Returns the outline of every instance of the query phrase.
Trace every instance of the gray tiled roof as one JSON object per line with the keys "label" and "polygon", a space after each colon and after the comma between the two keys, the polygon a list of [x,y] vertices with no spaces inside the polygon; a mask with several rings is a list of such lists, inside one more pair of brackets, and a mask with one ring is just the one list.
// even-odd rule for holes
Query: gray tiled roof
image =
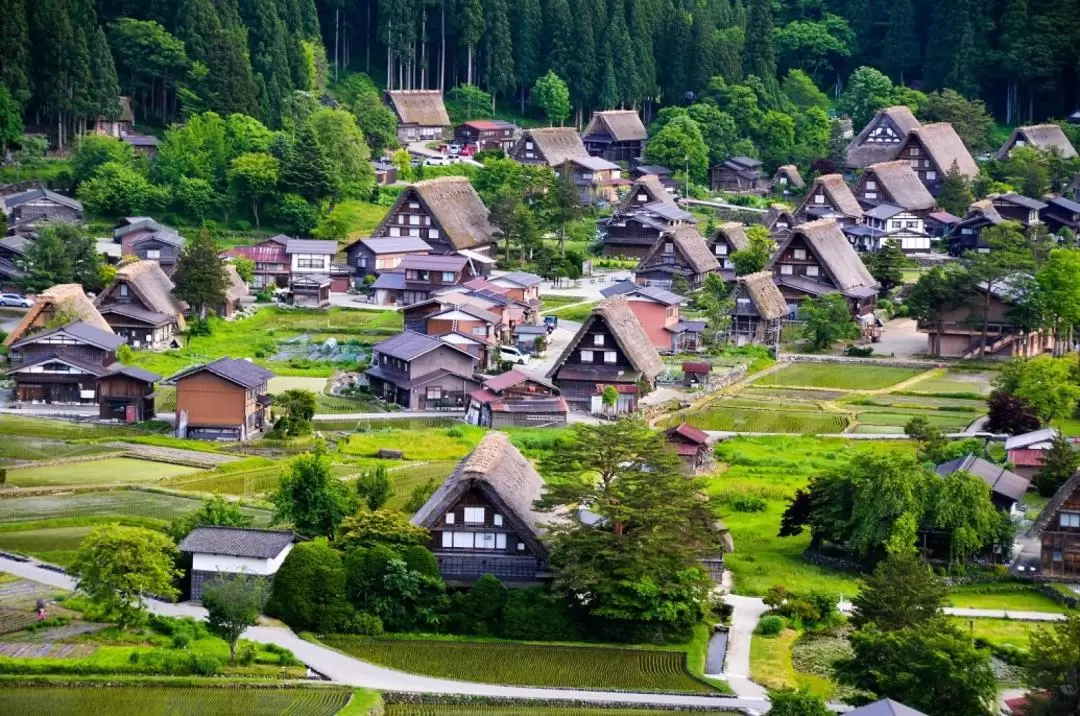
{"label": "gray tiled roof", "polygon": [[454,347],[434,337],[412,331],[405,331],[377,344],[372,348],[373,352],[383,354],[406,361],[410,361],[442,346]]}
{"label": "gray tiled roof", "polygon": [[4,198],[4,205],[5,209],[10,209],[34,200],[45,198],[62,205],[80,211],[84,210],[82,204],[75,199],[47,189],[37,188],[11,196]]}
{"label": "gray tiled roof", "polygon": [[883,699],[878,701],[848,712],[848,716],[928,716],[923,713],[891,699]]}
{"label": "gray tiled roof", "polygon": [[286,254],[300,253],[307,254],[334,255],[337,253],[338,246],[336,241],[328,240],[298,239],[289,239],[286,245]]}
{"label": "gray tiled roof", "polygon": [[366,238],[360,239],[356,242],[362,245],[375,254],[400,253],[411,252],[432,251],[431,246],[421,239],[416,237],[388,237],[384,238]]}
{"label": "gray tiled roof", "polygon": [[17,348],[23,345],[32,344],[48,336],[61,332],[66,333],[85,343],[106,350],[112,350],[125,343],[126,339],[115,334],[95,327],[81,321],[77,321],[72,323],[34,334],[19,340],[12,344],[11,348]]}
{"label": "gray tiled roof", "polygon": [[223,357],[209,363],[189,368],[169,378],[169,382],[174,382],[180,379],[199,372],[206,371],[246,388],[254,388],[268,381],[274,374],[270,371],[246,360]]}
{"label": "gray tiled roof", "polygon": [[134,379],[152,383],[161,380],[161,376],[157,374],[135,366],[129,366],[119,363],[113,363],[108,368],[109,374],[116,375],[123,375]]}
{"label": "gray tiled roof", "polygon": [[236,527],[198,526],[177,545],[182,552],[201,553],[268,559],[276,557],[296,538],[292,531],[268,530]]}
{"label": "gray tiled roof", "polygon": [[372,289],[402,290],[406,288],[405,273],[394,271],[380,274],[372,285]]}
{"label": "gray tiled roof", "polygon": [[532,273],[521,271],[515,271],[490,279],[494,281],[503,280],[509,281],[523,287],[530,287],[542,283],[543,279]]}
{"label": "gray tiled roof", "polygon": [[996,493],[1013,500],[1018,500],[1024,496],[1030,484],[1030,480],[972,454],[942,464],[936,467],[936,474],[944,476],[960,471],[968,472],[984,481]]}

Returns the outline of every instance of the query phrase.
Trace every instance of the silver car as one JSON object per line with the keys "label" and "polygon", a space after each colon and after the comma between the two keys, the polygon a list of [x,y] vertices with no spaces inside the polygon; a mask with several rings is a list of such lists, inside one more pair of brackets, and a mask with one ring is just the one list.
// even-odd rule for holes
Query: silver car
{"label": "silver car", "polygon": [[17,294],[9,293],[0,294],[0,306],[7,307],[29,308],[32,304],[31,300]]}

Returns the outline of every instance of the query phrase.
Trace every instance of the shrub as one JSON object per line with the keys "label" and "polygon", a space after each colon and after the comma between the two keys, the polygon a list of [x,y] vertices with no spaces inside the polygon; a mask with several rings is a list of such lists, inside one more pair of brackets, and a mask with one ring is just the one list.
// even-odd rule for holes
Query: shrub
{"label": "shrub", "polygon": [[754,633],[763,636],[774,636],[783,631],[786,627],[786,622],[783,617],[775,615],[768,615],[761,618]]}
{"label": "shrub", "polygon": [[268,290],[264,288],[255,294],[255,301],[261,303],[268,303],[273,301],[273,293]]}
{"label": "shrub", "polygon": [[463,437],[463,433],[461,429],[454,427],[456,428],[449,428],[445,430],[445,436],[452,438],[459,438]]}
{"label": "shrub", "polygon": [[349,623],[348,628],[349,633],[370,636],[377,636],[383,633],[384,629],[382,621],[378,616],[363,612],[359,612],[354,614]]}
{"label": "shrub", "polygon": [[870,357],[873,353],[873,346],[859,346],[852,344],[845,346],[844,355],[852,357]]}
{"label": "shrub", "polygon": [[484,635],[497,634],[501,631],[503,607],[507,600],[507,589],[497,577],[486,573],[475,583],[462,600],[461,615],[464,622],[463,627],[471,633]]}
{"label": "shrub", "polygon": [[767,508],[767,503],[765,499],[757,496],[741,496],[732,500],[731,505],[734,510],[740,512],[752,513],[757,512],[764,512]]}
{"label": "shrub", "polygon": [[579,627],[567,603],[550,595],[543,589],[518,589],[509,592],[502,613],[502,636],[512,639],[527,640],[574,641],[581,639]]}
{"label": "shrub", "polygon": [[256,655],[256,650],[253,644],[248,644],[241,650],[239,658],[239,663],[245,666],[250,665],[254,662]]}
{"label": "shrub", "polygon": [[288,555],[273,580],[271,595],[266,606],[266,614],[280,618],[294,628],[330,632],[343,628],[351,617],[351,610],[344,596],[346,589],[345,570],[338,552],[330,548],[326,541],[322,539],[298,544]]}

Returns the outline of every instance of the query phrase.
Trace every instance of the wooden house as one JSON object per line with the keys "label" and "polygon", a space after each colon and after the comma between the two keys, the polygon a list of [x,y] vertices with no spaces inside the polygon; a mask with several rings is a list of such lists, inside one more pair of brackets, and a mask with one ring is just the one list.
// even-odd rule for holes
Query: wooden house
{"label": "wooden house", "polygon": [[1059,233],[1064,229],[1068,229],[1075,234],[1080,230],[1080,203],[1064,197],[1049,197],[1045,208],[1040,213],[1040,218],[1050,232]]}
{"label": "wooden house", "polygon": [[636,180],[613,213],[607,220],[600,222],[600,228],[603,233],[603,255],[641,258],[650,251],[664,231],[684,225],[694,225],[698,223],[696,217],[678,206],[657,175],[644,175]]}
{"label": "wooden house", "polygon": [[861,169],[877,163],[894,160],[897,152],[911,130],[921,125],[908,106],[895,106],[878,110],[871,120],[848,145],[845,151],[845,164],[849,171]]}
{"label": "wooden house", "polygon": [[459,255],[434,255],[410,254],[401,259],[395,269],[381,273],[371,287],[375,293],[375,301],[378,305],[389,306],[406,306],[426,300],[436,292],[449,287],[458,285],[472,278],[474,269],[469,259]]}
{"label": "wooden house", "polygon": [[519,136],[520,128],[511,122],[495,119],[483,119],[467,121],[456,126],[453,133],[454,141],[463,145],[471,145],[479,151],[492,150],[497,150],[508,154],[513,148]]}
{"label": "wooden house", "polygon": [[663,353],[679,353],[701,350],[705,321],[684,321],[681,316],[681,306],[687,299],[683,296],[655,286],[644,287],[630,281],[623,281],[601,290],[601,294],[606,298],[623,296],[655,348]]}
{"label": "wooden house", "polygon": [[997,152],[996,157],[1000,162],[1008,159],[1012,150],[1017,147],[1026,146],[1045,152],[1054,152],[1064,159],[1077,158],[1076,150],[1060,126],[1056,124],[1040,124],[1017,127]]}
{"label": "wooden house", "polygon": [[779,240],[786,237],[792,227],[797,223],[793,213],[790,208],[786,205],[778,203],[772,203],[766,213],[764,219],[763,224],[769,231],[774,240]]}
{"label": "wooden house", "polygon": [[404,145],[416,142],[426,142],[446,139],[449,135],[451,123],[444,104],[442,93],[438,90],[394,90],[385,93],[389,105],[397,118],[397,137],[399,142]]}
{"label": "wooden house", "polygon": [[97,378],[97,401],[99,405],[99,418],[103,420],[114,420],[125,423],[134,423],[155,418],[155,383],[161,380],[161,376],[138,367],[123,365],[117,361],[108,366],[108,372]]}
{"label": "wooden house", "polygon": [[469,423],[498,430],[505,427],[521,426],[530,427],[556,427],[566,425],[568,409],[566,401],[561,397],[559,389],[547,380],[530,375],[515,369],[485,380],[481,388],[471,393],[465,420]]}
{"label": "wooden house", "polygon": [[1041,201],[1015,193],[1006,193],[989,197],[992,204],[1002,218],[1007,221],[1014,221],[1019,223],[1026,229],[1041,223],[1041,213],[1049,206]]}
{"label": "wooden house", "polygon": [[1017,503],[1022,500],[1030,485],[1030,479],[972,454],[940,464],[935,469],[936,475],[945,476],[960,472],[966,472],[979,478],[991,488],[991,499],[995,507],[1004,512],[1013,514]]}
{"label": "wooden house", "polygon": [[988,252],[989,248],[981,238],[981,233],[984,228],[997,225],[1005,221],[990,199],[983,199],[972,203],[964,217],[954,224],[946,237],[949,247],[949,253],[955,256],[962,256],[966,251]]}
{"label": "wooden house", "polygon": [[960,173],[969,180],[974,180],[979,172],[978,166],[951,124],[942,122],[918,127],[911,130],[895,155],[895,159],[907,162],[916,173],[932,195],[937,196],[947,174],[955,163]]}
{"label": "wooden house", "polygon": [[423,411],[438,410],[464,411],[467,406],[468,395],[480,386],[480,381],[475,378],[476,359],[472,354],[438,338],[407,330],[372,347],[371,367],[366,371],[372,394],[406,409]]}
{"label": "wooden house", "polygon": [[379,161],[372,162],[375,175],[375,183],[380,186],[389,186],[397,183],[397,167],[393,164],[389,162]]}
{"label": "wooden house", "polygon": [[475,305],[463,304],[459,306],[448,306],[427,316],[425,320],[423,333],[439,338],[473,355],[480,370],[485,371],[497,363],[496,350],[499,343],[499,329],[500,317]]}
{"label": "wooden house", "polygon": [[[1053,445],[1053,441],[1059,434],[1057,428],[1044,428],[1033,432],[1010,436],[1005,441],[1007,459],[1015,473],[1027,479],[1034,478],[1043,465],[1044,457]],[[1070,441],[1074,447],[1080,442],[1080,438],[1073,437]]]}
{"label": "wooden house", "polygon": [[942,210],[928,213],[924,221],[925,230],[931,237],[938,238],[943,238],[949,234],[955,225],[962,219],[948,212]]}
{"label": "wooden house", "polygon": [[549,127],[524,130],[520,138],[509,153],[510,157],[523,164],[544,165],[554,168],[573,158],[583,159],[590,156],[580,137],[572,127]]}
{"label": "wooden house", "polygon": [[80,284],[57,284],[37,294],[33,304],[22,316],[16,327],[10,331],[4,340],[4,345],[11,346],[16,342],[36,332],[44,330],[60,316],[79,321],[99,330],[110,333],[114,330],[98,310],[93,301],[86,294]]}
{"label": "wooden house", "polygon": [[636,411],[642,383],[651,389],[657,377],[663,370],[663,362],[641,324],[631,310],[625,297],[618,296],[605,301],[593,309],[557,359],[547,376],[562,392],[568,403],[575,407],[597,413],[604,412],[602,397],[605,387],[612,384],[619,393],[619,398],[613,409],[616,414]]}
{"label": "wooden house", "polygon": [[247,259],[255,263],[251,287],[257,291],[265,289],[287,288],[289,283],[291,260],[287,248],[290,237],[283,235],[277,235],[254,244],[237,246],[224,253],[227,257]]}
{"label": "wooden house", "polygon": [[177,546],[179,551],[191,556],[190,597],[191,601],[200,601],[206,585],[227,575],[245,574],[249,578],[267,581],[271,580],[290,553],[296,538],[295,534],[288,530],[271,530],[242,527],[201,525],[192,530]]}
{"label": "wooden house", "polygon": [[785,197],[800,193],[806,188],[806,184],[799,171],[797,166],[791,164],[779,166],[771,179],[771,183],[772,191]]}
{"label": "wooden house", "polygon": [[786,301],[796,305],[806,299],[838,292],[845,297],[853,316],[871,316],[875,307],[879,285],[869,272],[835,221],[831,219],[820,219],[795,226],[786,240],[780,244],[767,266]]}
{"label": "wooden house", "polygon": [[723,191],[739,193],[753,193],[763,191],[767,188],[761,177],[761,161],[743,156],[734,156],[710,168],[710,190],[715,191]]}
{"label": "wooden house", "polygon": [[174,284],[155,260],[143,260],[128,264],[119,268],[113,280],[95,299],[95,306],[116,333],[125,337],[131,346],[138,349],[161,350],[178,346],[179,334],[186,326],[184,316],[186,305],[172,295]]}
{"label": "wooden house", "polygon": [[227,440],[248,440],[258,435],[270,426],[269,408],[271,399],[267,391],[268,382],[274,373],[247,360],[224,357],[211,362],[186,369],[167,379],[176,389],[176,431],[178,437],[194,439]]}
{"label": "wooden house", "polygon": [[318,301],[318,308],[329,303],[328,292],[338,293],[348,291],[352,283],[352,268],[334,262],[339,247],[335,240],[319,240],[291,238],[286,243],[285,252],[289,259],[290,288],[291,298],[295,304],[300,299],[299,305],[311,305],[310,301],[304,300],[304,294],[313,286],[327,286],[326,297]]}
{"label": "wooden house", "polygon": [[796,223],[821,219],[832,219],[842,226],[851,226],[861,222],[863,215],[862,207],[840,174],[830,174],[817,177],[802,201],[794,212]]}
{"label": "wooden house", "polygon": [[19,290],[26,275],[20,266],[24,265],[27,250],[35,239],[32,234],[16,234],[0,238],[0,290],[10,291]]}
{"label": "wooden house", "polygon": [[422,240],[430,247],[433,254],[451,254],[466,251],[470,257],[479,256],[493,261],[496,238],[500,232],[490,221],[489,212],[467,178],[451,176],[417,182],[403,190],[387,214],[372,233],[372,239],[409,237]]}
{"label": "wooden house", "polygon": [[684,422],[665,431],[665,440],[667,444],[679,457],[687,469],[691,472],[696,473],[707,469],[712,461],[711,449],[708,434],[686,422]]}
{"label": "wooden house", "polygon": [[50,221],[79,222],[84,221],[84,210],[82,204],[75,199],[45,188],[35,188],[20,193],[4,197],[2,205],[9,232],[29,232],[37,228],[41,223]]}
{"label": "wooden house", "polygon": [[125,257],[134,257],[140,260],[148,260],[158,262],[167,275],[171,275],[178,261],[184,245],[184,238],[179,235],[177,231],[160,223],[149,217],[126,217],[113,231],[113,240],[121,245],[121,255]]}
{"label": "wooden house", "polygon": [[225,300],[216,310],[217,315],[227,319],[231,318],[240,310],[242,301],[249,293],[249,288],[240,276],[232,262],[226,262],[224,267],[226,278]]}
{"label": "wooden house", "polygon": [[156,136],[139,134],[122,134],[120,140],[132,148],[136,153],[152,159],[157,155],[160,142]]}
{"label": "wooden house", "polygon": [[410,255],[429,255],[433,250],[423,239],[412,237],[400,237],[396,238],[360,238],[344,247],[348,265],[352,267],[355,274],[361,278],[371,274],[376,274],[397,269],[402,259]]}
{"label": "wooden house", "polygon": [[727,281],[733,281],[736,275],[735,266],[731,258],[735,252],[744,250],[749,247],[749,241],[743,224],[739,222],[724,222],[718,226],[708,241],[709,250],[715,257],[720,266],[719,274]]}
{"label": "wooden house", "polygon": [[[985,309],[987,288],[985,283],[975,284],[970,300],[945,312],[937,322],[918,322],[917,331],[927,334],[927,353],[952,358],[972,358],[982,353],[992,356],[1006,357],[1038,355],[1052,346],[1051,335],[1042,331],[1029,331],[1015,321],[1011,308],[1017,297],[1017,287],[1007,280],[994,283],[990,292],[988,309]],[[987,326],[986,349],[982,349],[984,338],[983,330],[984,309]]]}
{"label": "wooden house", "polygon": [[540,307],[540,290],[543,280],[540,276],[529,272],[521,271],[513,271],[488,279],[487,282],[501,289],[503,294],[534,309],[534,312],[538,312]]}
{"label": "wooden house", "polygon": [[617,203],[619,188],[629,186],[631,182],[621,177],[621,170],[620,166],[601,157],[571,157],[554,169],[559,177],[568,172],[572,181],[577,188],[580,202],[584,205],[588,206],[598,202],[607,203]]}
{"label": "wooden house", "polygon": [[671,289],[675,278],[680,275],[686,280],[691,288],[699,288],[708,274],[718,272],[721,266],[694,225],[681,225],[667,230],[640,261],[634,272],[636,282],[640,285]]}
{"label": "wooden house", "polygon": [[557,518],[553,515],[538,512],[534,505],[543,492],[543,481],[529,460],[523,456],[504,433],[493,431],[486,434],[476,448],[460,462],[452,474],[411,518],[411,523],[428,529],[432,535],[429,545],[434,554],[443,578],[451,585],[469,584],[490,573],[509,586],[532,586],[550,579],[544,526]]}
{"label": "wooden house", "polygon": [[779,351],[782,324],[791,312],[788,302],[775,283],[773,275],[767,271],[761,271],[739,278],[735,289],[730,334],[733,342],[738,346],[754,343]]}
{"label": "wooden house", "polygon": [[648,132],[636,110],[609,110],[594,112],[582,135],[582,140],[589,154],[613,162],[625,161],[629,162],[639,159],[643,154]]}
{"label": "wooden house", "polygon": [[1059,577],[1073,579],[1080,577],[1080,471],[1062,485],[1040,513],[1031,529],[1031,534],[1038,535],[1041,545],[1041,571],[1043,577]]}
{"label": "wooden house", "polygon": [[925,217],[934,209],[934,199],[908,163],[900,161],[877,163],[866,168],[854,187],[854,193],[864,210],[863,223],[846,231],[858,250],[873,252],[879,250],[887,242],[895,242],[906,252],[929,252],[931,238],[925,228]]}
{"label": "wooden house", "polygon": [[119,138],[132,132],[134,125],[134,115],[130,97],[121,96],[117,98],[118,102],[117,112],[108,116],[100,115],[93,120],[91,131],[95,134]]}
{"label": "wooden house", "polygon": [[660,165],[639,165],[630,170],[630,176],[631,180],[635,180],[643,176],[650,175],[656,176],[669,193],[673,195],[678,194],[678,183],[672,175],[672,171],[668,168]]}

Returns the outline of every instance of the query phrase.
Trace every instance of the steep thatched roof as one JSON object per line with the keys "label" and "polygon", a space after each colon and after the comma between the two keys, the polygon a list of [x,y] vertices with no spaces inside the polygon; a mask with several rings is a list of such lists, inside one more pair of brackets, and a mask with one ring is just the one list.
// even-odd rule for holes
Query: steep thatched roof
{"label": "steep thatched roof", "polygon": [[763,225],[771,231],[775,231],[777,223],[782,220],[787,222],[789,228],[795,224],[794,214],[790,208],[786,205],[778,203],[772,203],[769,207],[765,215]]}
{"label": "steep thatched roof", "polygon": [[186,325],[183,314],[186,305],[173,295],[174,284],[156,260],[139,260],[119,268],[113,281],[96,299],[95,304],[99,309],[112,303],[111,298],[119,285],[126,283],[129,289],[150,311],[166,315],[174,318],[178,328],[182,331]]}
{"label": "steep thatched roof", "polygon": [[437,90],[398,90],[386,92],[392,108],[402,123],[424,126],[450,126],[450,121],[443,100],[442,93]]}
{"label": "steep thatched roof", "polygon": [[641,259],[641,266],[649,265],[651,260],[662,251],[666,241],[671,241],[675,252],[683,257],[691,270],[695,273],[701,274],[720,269],[716,258],[710,250],[704,239],[693,225],[679,225],[666,230],[650,249],[647,255]]}
{"label": "steep thatched roof", "polygon": [[950,123],[940,122],[915,128],[909,133],[907,142],[918,142],[937,167],[942,175],[948,172],[955,161],[962,175],[972,180],[980,173],[977,164]]}
{"label": "steep thatched roof", "polygon": [[724,238],[730,247],[735,251],[740,251],[749,247],[749,240],[746,234],[745,225],[739,222],[724,222],[717,227],[711,243],[715,244],[719,238]]}
{"label": "steep thatched roof", "polygon": [[493,431],[486,434],[475,449],[460,462],[450,476],[409,520],[415,525],[430,528],[470,489],[479,489],[496,505],[510,525],[526,540],[539,555],[546,556],[547,550],[542,543],[545,533],[544,524],[554,521],[557,516],[536,511],[534,504],[542,495],[543,480],[532,465],[511,442],[505,433]]}
{"label": "steep thatched roof", "polygon": [[374,238],[385,236],[391,220],[405,202],[418,199],[432,215],[433,219],[455,250],[469,249],[491,243],[500,231],[490,223],[488,210],[471,184],[466,177],[448,176],[418,182],[400,193],[397,200],[373,234]]}
{"label": "steep thatched roof", "polygon": [[1009,153],[1016,145],[1018,140],[1029,146],[1044,151],[1057,150],[1063,158],[1072,158],[1077,156],[1076,150],[1059,125],[1055,124],[1041,124],[1019,127],[1014,129],[1011,135],[998,151],[997,156],[999,160],[1007,159]]}
{"label": "steep thatched roof", "polygon": [[84,323],[100,330],[112,333],[112,329],[97,309],[94,302],[87,296],[80,284],[57,284],[36,295],[34,304],[25,313],[17,326],[4,340],[4,344],[9,346],[33,332],[44,328],[57,312],[64,311],[71,313]]}
{"label": "steep thatched roof", "polygon": [[778,181],[783,175],[787,177],[789,185],[796,188],[804,188],[806,184],[799,171],[797,166],[793,164],[779,166],[773,176],[774,183]]}
{"label": "steep thatched roof", "polygon": [[1078,471],[1057,490],[1051,500],[1047,503],[1039,514],[1030,530],[1030,534],[1037,535],[1043,531],[1057,516],[1064,504],[1080,487],[1080,471]]}
{"label": "steep thatched roof", "polygon": [[664,367],[662,359],[637,318],[631,310],[625,296],[617,296],[600,303],[582,324],[546,376],[552,379],[558,370],[574,352],[592,324],[598,320],[604,321],[620,348],[630,361],[635,370],[639,371],[650,381],[662,372]]}
{"label": "steep thatched roof", "polygon": [[608,110],[594,113],[583,134],[587,136],[596,133],[608,133],[614,141],[644,141],[647,137],[646,129],[637,112],[633,110]]}
{"label": "steep thatched roof", "polygon": [[773,279],[771,272],[767,271],[761,271],[738,278],[740,285],[746,294],[750,298],[761,317],[770,320],[781,318],[789,314],[787,303]]}
{"label": "steep thatched roof", "polygon": [[227,282],[226,289],[226,296],[227,300],[238,301],[249,293],[248,287],[238,273],[233,263],[229,262],[225,264],[225,270]]}
{"label": "steep thatched roof", "polygon": [[933,208],[935,200],[907,161],[890,161],[869,166],[860,180],[860,186],[864,186],[867,180],[876,180],[879,193],[883,191],[888,194],[894,204],[909,211],[921,211]]}
{"label": "steep thatched roof", "polygon": [[519,156],[519,150],[529,141],[533,142],[534,146],[543,156],[548,165],[554,167],[562,164],[569,159],[586,159],[590,157],[578,133],[571,127],[550,127],[524,130],[518,144],[513,152],[513,156]]}
{"label": "steep thatched roof", "polygon": [[806,209],[817,206],[811,202],[818,188],[822,188],[829,203],[836,211],[846,216],[857,219],[862,217],[863,213],[861,206],[841,175],[836,173],[818,176],[795,214],[802,215]]}
{"label": "steep thatched roof", "polygon": [[778,249],[770,263],[770,268],[783,253],[789,243],[797,236],[803,237],[836,285],[842,291],[865,287],[877,287],[878,283],[869,272],[833,218],[820,220],[804,223],[793,228],[790,236]]}
{"label": "steep thatched roof", "polygon": [[[669,193],[658,175],[648,174],[637,178],[621,201],[615,213],[617,215],[630,211],[635,207],[655,202],[659,202],[670,207],[679,208],[673,196]],[[637,197],[644,192],[648,197],[647,201],[638,201]]]}
{"label": "steep thatched roof", "polygon": [[[846,149],[846,163],[849,168],[862,168],[872,164],[890,160],[895,156],[903,139],[911,130],[921,125],[907,106],[895,106],[879,110],[874,117],[851,142]],[[872,132],[882,126],[889,126],[894,129],[901,140],[901,143],[891,142],[873,142],[871,136]]]}

